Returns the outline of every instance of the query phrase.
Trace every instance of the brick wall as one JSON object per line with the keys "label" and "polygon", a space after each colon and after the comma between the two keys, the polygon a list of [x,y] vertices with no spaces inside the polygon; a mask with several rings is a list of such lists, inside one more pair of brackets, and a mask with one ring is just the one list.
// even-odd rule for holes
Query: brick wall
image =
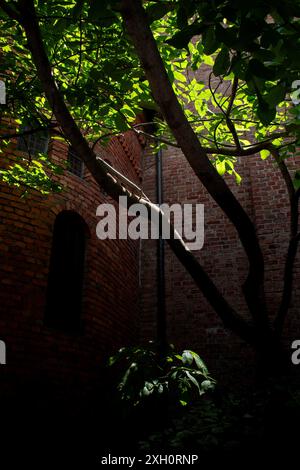
{"label": "brick wall", "polygon": [[[96,208],[100,203],[111,201],[97,185],[86,169],[82,179],[67,171],[59,179],[64,189],[61,193],[44,196],[32,190],[27,198],[20,198],[21,190],[2,184],[0,195],[0,337],[7,344],[7,365],[0,370],[0,396],[7,392],[26,397],[26,389],[32,393],[33,385],[37,397],[42,397],[46,388],[48,393],[81,393],[100,380],[100,367],[105,357],[117,348],[134,340],[137,334],[138,304],[138,271],[139,243],[132,241],[98,240],[96,236]],[[47,282],[54,221],[57,214],[64,210],[76,211],[86,222],[89,232],[87,246],[83,295],[83,318],[84,330],[82,334],[74,335],[47,328],[44,324],[44,316]],[[141,175],[140,162],[142,147],[136,136],[130,132],[121,137],[112,139],[105,151],[98,147],[98,151],[117,169],[123,172],[139,185]],[[57,141],[50,144],[49,150],[54,160],[62,161],[67,158],[67,145]],[[8,151],[11,159],[18,155],[14,142]]]}
{"label": "brick wall", "polygon": [[[212,371],[217,373],[218,378],[240,377],[241,367],[249,377],[253,360],[253,354],[250,348],[231,333],[224,329],[221,322],[195,284],[166,245],[166,295],[168,330],[169,341],[173,343],[179,348],[192,348],[200,352]],[[205,207],[205,241],[202,250],[195,253],[220,290],[237,311],[247,317],[247,308],[240,290],[247,273],[247,261],[235,230],[195,176],[184,157],[178,149],[170,147],[163,151],[163,173],[164,203],[203,203]],[[288,197],[284,182],[271,159],[263,161],[258,156],[240,158],[237,165],[237,170],[243,179],[241,185],[237,185],[231,176],[226,177],[227,182],[255,225],[266,262],[266,293],[271,317],[274,315],[281,295],[283,266],[287,248],[289,228],[288,215]],[[142,314],[141,333],[144,340],[155,338],[156,292],[156,241],[142,241]],[[300,330],[297,318],[300,306],[299,280],[300,276],[300,258],[299,253],[295,269],[294,293],[287,326],[287,341],[299,337]],[[155,156],[149,152],[146,156],[143,187],[146,193],[155,201]],[[300,167],[300,159],[290,158],[289,165],[291,170]]]}
{"label": "brick wall", "polygon": [[[99,378],[99,366],[106,355],[120,346],[137,340],[139,333],[143,340],[155,338],[155,317],[157,309],[156,282],[156,241],[142,241],[142,256],[139,260],[139,243],[128,241],[98,241],[95,232],[97,221],[95,214],[98,203],[112,201],[97,185],[87,170],[81,179],[67,171],[61,179],[64,189],[62,193],[45,197],[34,191],[26,198],[20,198],[20,191],[2,184],[0,199],[1,218],[0,225],[0,337],[7,345],[7,366],[1,369],[1,393],[11,389],[12,384],[17,388],[26,388],[28,384],[37,383],[37,395],[44,383],[56,390],[78,390],[91,387]],[[166,292],[169,340],[179,348],[195,348],[219,377],[239,377],[241,367],[250,375],[248,368],[253,358],[251,350],[234,335],[224,329],[218,317],[168,247],[166,245]],[[248,313],[241,292],[241,286],[247,272],[247,262],[235,230],[201,185],[178,149],[169,148],[163,152],[163,171],[164,203],[201,203],[205,205],[205,245],[196,255],[231,304],[244,316]],[[243,179],[239,187],[229,175],[226,180],[255,224],[266,261],[266,293],[272,317],[277,307],[282,287],[282,274],[288,239],[288,201],[286,189],[280,175],[270,159],[263,161],[256,156],[240,158],[237,168]],[[83,301],[84,334],[75,336],[46,328],[43,321],[53,226],[56,215],[63,210],[74,210],[82,216],[89,228]],[[142,174],[144,190],[153,201],[156,197],[156,176],[155,157],[149,149],[141,162],[143,144],[130,132],[122,136],[113,138],[105,150],[98,147],[97,151],[117,169],[140,185]],[[298,337],[299,325],[297,318],[300,294],[299,283],[299,256],[295,268],[295,283],[291,309],[286,326],[287,342]],[[63,160],[67,158],[67,147],[57,142],[50,147],[54,159]],[[289,164],[291,169],[299,168],[299,162],[291,157]],[[10,148],[10,155],[16,155],[15,144]]]}

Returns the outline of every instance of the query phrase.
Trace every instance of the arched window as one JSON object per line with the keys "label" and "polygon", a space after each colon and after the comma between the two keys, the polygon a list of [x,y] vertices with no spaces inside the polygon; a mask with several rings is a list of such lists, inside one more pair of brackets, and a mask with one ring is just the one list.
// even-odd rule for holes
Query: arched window
{"label": "arched window", "polygon": [[73,332],[81,330],[82,297],[87,229],[85,222],[76,212],[70,211],[62,211],[56,218],[54,225],[53,237],[48,280],[45,317],[45,324],[50,327],[58,328],[64,331]]}

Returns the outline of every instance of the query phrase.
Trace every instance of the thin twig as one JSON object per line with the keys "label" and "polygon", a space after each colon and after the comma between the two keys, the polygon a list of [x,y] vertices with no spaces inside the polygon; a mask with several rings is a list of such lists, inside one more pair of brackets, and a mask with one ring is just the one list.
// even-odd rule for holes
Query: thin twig
{"label": "thin twig", "polygon": [[[241,145],[235,127],[234,123],[231,120],[229,114],[226,113],[223,108],[218,101],[215,96],[215,94],[212,88],[211,83],[211,78],[213,73],[212,71],[209,75],[209,89],[212,95],[213,99],[213,100],[224,116],[225,117],[227,126],[231,133],[236,146],[239,149],[241,149]],[[230,110],[232,109],[232,102]]]}
{"label": "thin twig", "polygon": [[230,100],[227,109],[226,114],[229,118],[233,106],[237,91],[238,87],[238,77],[235,76],[233,81],[231,94],[230,96]]}

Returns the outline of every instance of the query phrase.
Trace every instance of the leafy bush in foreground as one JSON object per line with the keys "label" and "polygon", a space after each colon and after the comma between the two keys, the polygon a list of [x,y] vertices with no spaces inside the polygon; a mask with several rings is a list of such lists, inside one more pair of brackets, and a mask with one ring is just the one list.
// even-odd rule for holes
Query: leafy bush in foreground
{"label": "leafy bush in foreground", "polygon": [[194,401],[205,393],[205,392],[214,388],[215,382],[210,376],[207,368],[205,364],[198,354],[189,350],[184,350],[181,355],[170,349],[164,356],[158,355],[153,343],[146,347],[141,347],[137,346],[120,349],[117,354],[110,358],[109,365],[116,368],[121,377],[118,383],[117,387],[120,398],[132,406],[136,406],[144,403],[150,398],[156,400],[166,399],[171,403],[180,404],[184,406]]}

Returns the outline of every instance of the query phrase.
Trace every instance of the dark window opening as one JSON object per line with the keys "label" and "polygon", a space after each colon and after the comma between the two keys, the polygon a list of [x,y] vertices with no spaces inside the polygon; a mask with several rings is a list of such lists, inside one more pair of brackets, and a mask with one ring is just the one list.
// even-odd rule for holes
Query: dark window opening
{"label": "dark window opening", "polygon": [[50,327],[56,328],[68,332],[79,332],[82,327],[81,316],[82,318],[82,298],[84,274],[84,267],[87,231],[86,225],[84,221],[77,213],[70,211],[62,211],[56,218],[54,226],[52,246],[48,279],[45,318],[45,324]]}
{"label": "dark window opening", "polygon": [[78,155],[76,153],[72,146],[69,146],[68,155],[68,170],[72,173],[81,178],[83,178],[84,174],[84,165],[82,161]]}
{"label": "dark window opening", "polygon": [[[18,136],[17,145],[17,150],[25,152],[32,156],[35,156],[40,153],[47,153],[48,149],[49,139],[49,135],[47,131],[38,131],[31,134],[27,134]],[[20,133],[34,129],[35,127],[33,124],[28,126],[24,126],[20,128]]]}

